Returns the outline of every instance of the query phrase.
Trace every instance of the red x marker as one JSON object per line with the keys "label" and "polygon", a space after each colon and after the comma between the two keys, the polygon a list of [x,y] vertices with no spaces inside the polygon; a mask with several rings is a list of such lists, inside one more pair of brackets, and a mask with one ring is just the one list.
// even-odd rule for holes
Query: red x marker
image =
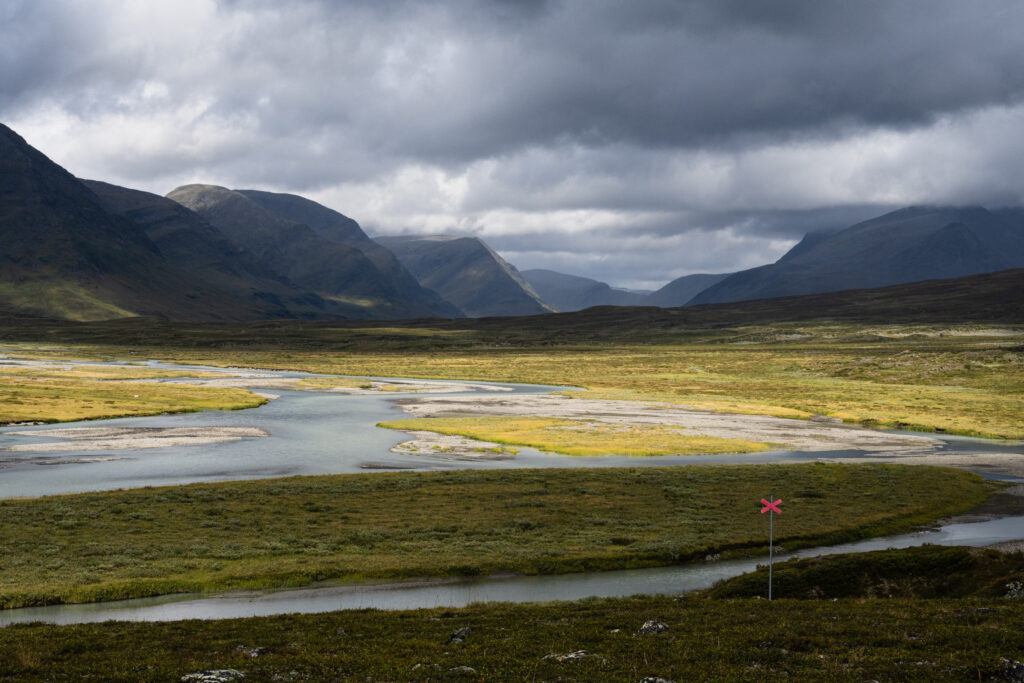
{"label": "red x marker", "polygon": [[777,506],[783,501],[780,499],[770,502],[762,498],[761,503],[766,506],[760,511],[762,515],[770,510],[776,513],[781,515],[781,510]]}

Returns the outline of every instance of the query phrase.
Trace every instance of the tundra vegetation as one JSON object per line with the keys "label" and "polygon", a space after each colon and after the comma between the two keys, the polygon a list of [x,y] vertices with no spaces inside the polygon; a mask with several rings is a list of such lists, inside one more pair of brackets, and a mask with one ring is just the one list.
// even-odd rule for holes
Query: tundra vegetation
{"label": "tundra vegetation", "polygon": [[[925,681],[1012,680],[1014,662],[1024,654],[1018,599],[920,599],[728,600],[641,596],[539,604],[477,604],[465,608],[390,612],[366,610],[211,621],[194,620],[165,623],[113,622],[54,627],[34,623],[0,628],[0,679],[23,680],[100,679],[106,681],[174,681],[191,672],[231,668],[245,673],[244,681],[357,681],[520,680],[637,681],[650,675],[676,681],[705,680],[758,681],[773,679],[848,681]],[[662,633],[636,634],[646,621],[660,621],[669,628]],[[551,656],[582,650],[593,655],[562,663]],[[465,634],[460,643],[452,637],[457,631]]]}
{"label": "tundra vegetation", "polygon": [[[228,326],[136,328],[129,323],[61,328],[46,337],[63,343],[62,348],[40,349],[31,344],[3,343],[0,350],[21,357],[58,358],[67,355],[97,359],[129,359],[144,356],[198,364],[298,370],[334,375],[381,376],[540,383],[586,389],[586,397],[671,402],[708,410],[799,418],[826,415],[854,424],[1007,439],[1024,439],[1024,326],[875,325],[821,322],[674,331],[670,334],[651,330],[608,331],[603,339],[592,333],[526,331],[513,329],[355,328],[341,326],[279,327],[269,324],[249,328]],[[38,419],[60,419],[50,407],[20,386],[10,396],[29,406],[39,402]],[[122,414],[150,414],[152,405],[119,404]],[[0,331],[0,340],[33,333],[30,329]],[[365,380],[338,379],[334,386],[362,386]]]}
{"label": "tundra vegetation", "polygon": [[[487,573],[492,571],[557,572],[663,564],[763,550],[763,520],[753,507],[769,482],[775,494],[806,512],[784,516],[776,532],[787,547],[894,532],[972,507],[994,486],[960,471],[872,465],[762,466],[376,474],[222,483],[0,502],[0,591],[7,606],[238,587],[295,585],[313,580]],[[170,624],[23,625],[0,629],[0,676],[34,681],[88,675],[106,680],[169,680],[199,669],[232,667],[247,671],[247,678],[424,680],[458,676],[513,679],[635,680],[651,674],[674,680],[717,678],[760,680],[773,675],[841,680],[959,680],[1003,677],[1024,654],[1017,600],[940,591],[934,599],[857,597],[828,601],[642,597],[533,605],[476,605],[463,609],[387,613],[371,611]],[[588,389],[587,397],[673,402],[710,410],[806,418],[824,414],[850,423],[1003,438],[1024,438],[1024,327],[1014,324],[874,324],[826,321],[766,325],[724,322],[662,329],[656,325],[566,327],[566,317],[551,326],[486,321],[395,326],[282,323],[200,326],[137,320],[75,325],[25,321],[0,327],[0,353],[27,358],[85,360],[158,358],[186,363],[299,370],[328,374],[531,382]],[[242,390],[126,383],[127,377],[29,376],[15,371],[0,377],[5,412],[0,421],[55,421],[254,404],[263,400]],[[948,572],[973,572],[994,587],[1005,565],[982,558],[979,570],[957,559]],[[898,566],[908,575],[938,576],[934,561],[914,557]],[[795,564],[797,597],[808,597],[823,582]],[[543,656],[582,649],[600,656],[563,664]],[[647,618],[665,621],[670,632],[633,636]],[[309,387],[364,386],[369,380],[325,379]],[[857,560],[835,560],[832,576],[858,568]],[[448,643],[453,630],[471,627],[464,644]],[[891,585],[884,575],[868,586]]]}
{"label": "tundra vegetation", "polygon": [[[926,546],[792,560],[776,564],[773,573],[773,591],[776,596],[803,599],[864,598],[938,598],[955,597],[1024,598],[1024,552],[1003,552],[989,548]],[[763,595],[769,572],[764,568],[720,582],[706,593],[711,597],[718,598],[757,597]]]}
{"label": "tundra vegetation", "polygon": [[769,487],[794,511],[776,526],[776,541],[791,548],[902,531],[976,506],[996,486],[960,469],[874,465],[807,464],[775,465],[415,472],[320,476],[150,488],[0,501],[2,568],[0,575],[0,607],[106,600],[193,591],[299,585],[326,579],[398,578],[488,574],[493,572],[556,573],[665,565],[700,560],[711,554],[735,555],[765,552],[766,530],[757,502]]}

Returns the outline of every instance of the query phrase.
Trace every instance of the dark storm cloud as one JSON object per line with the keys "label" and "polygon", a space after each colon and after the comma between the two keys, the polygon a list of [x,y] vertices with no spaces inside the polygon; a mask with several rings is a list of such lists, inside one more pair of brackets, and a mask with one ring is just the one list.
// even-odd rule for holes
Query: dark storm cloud
{"label": "dark storm cloud", "polygon": [[533,2],[463,2],[229,2],[205,14],[193,10],[198,26],[189,25],[189,4],[182,4],[181,28],[211,38],[202,74],[188,67],[192,54],[173,62],[174,45],[149,44],[143,37],[166,27],[144,24],[146,13],[136,12],[141,41],[111,35],[110,16],[75,3],[15,1],[5,13],[4,109],[47,98],[96,106],[100,89],[114,92],[142,78],[166,78],[180,92],[207,92],[216,99],[211,111],[227,116],[242,111],[256,115],[259,132],[297,136],[356,123],[367,144],[384,154],[432,162],[467,161],[529,146],[571,140],[587,145],[700,146],[778,134],[826,134],[831,128],[858,125],[913,125],[968,108],[1019,101],[1024,90],[1019,28],[1024,11],[1017,2],[770,2]]}
{"label": "dark storm cloud", "polygon": [[460,230],[478,233],[536,261],[571,236],[582,269],[627,259],[622,244],[652,260],[647,272],[666,279],[680,268],[661,256],[670,248],[713,255],[713,271],[773,260],[807,228],[842,225],[904,203],[1019,203],[1024,192],[1016,181],[1024,171],[1024,45],[1019,37],[1024,8],[1017,0],[803,1],[413,0],[188,0],[137,2],[130,0],[9,0],[0,6],[0,117],[74,172],[163,192],[186,181],[264,187],[314,195],[382,232]]}

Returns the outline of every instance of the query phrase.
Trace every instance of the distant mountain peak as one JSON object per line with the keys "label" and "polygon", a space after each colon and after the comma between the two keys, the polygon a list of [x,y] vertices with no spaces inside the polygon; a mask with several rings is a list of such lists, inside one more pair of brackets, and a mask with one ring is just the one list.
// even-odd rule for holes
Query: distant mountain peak
{"label": "distant mountain peak", "polygon": [[561,312],[577,311],[597,306],[617,306],[646,305],[646,295],[613,288],[606,283],[583,277],[545,269],[522,270],[522,276],[545,302]]}
{"label": "distant mountain peak", "polygon": [[419,236],[402,235],[377,237],[376,241],[393,252],[423,285],[436,291],[472,317],[529,315],[552,312],[552,308],[544,303],[515,267],[511,265],[479,238],[473,236],[435,235]]}

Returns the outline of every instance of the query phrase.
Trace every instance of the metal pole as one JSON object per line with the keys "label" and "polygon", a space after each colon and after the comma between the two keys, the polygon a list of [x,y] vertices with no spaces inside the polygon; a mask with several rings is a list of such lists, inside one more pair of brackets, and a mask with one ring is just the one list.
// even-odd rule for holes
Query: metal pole
{"label": "metal pole", "polygon": [[[770,519],[770,544],[769,567],[769,577],[768,596],[768,600],[772,601],[772,584],[773,562],[773,520],[774,514],[770,509],[768,515]],[[774,496],[770,494],[770,502],[774,504]]]}

